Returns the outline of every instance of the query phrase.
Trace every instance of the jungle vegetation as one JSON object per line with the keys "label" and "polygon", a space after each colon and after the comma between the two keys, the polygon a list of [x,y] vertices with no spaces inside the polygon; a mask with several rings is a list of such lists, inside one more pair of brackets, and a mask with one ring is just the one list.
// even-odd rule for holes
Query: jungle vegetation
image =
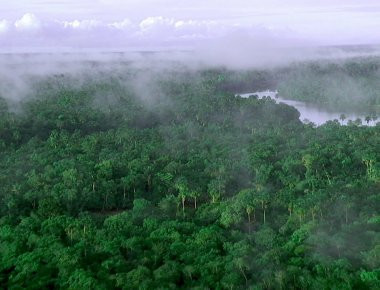
{"label": "jungle vegetation", "polygon": [[[337,119],[320,126],[300,123],[298,110],[284,104],[277,104],[269,98],[241,98],[231,93],[239,88],[259,90],[274,83],[270,72],[253,72],[237,75],[224,70],[211,69],[201,71],[156,75],[135,88],[138,72],[91,77],[91,72],[79,83],[70,77],[62,75],[50,76],[35,82],[30,95],[15,106],[3,96],[0,101],[0,289],[339,289],[380,289],[380,126],[341,125]],[[298,92],[297,81],[295,87],[284,92]],[[317,67],[312,75],[321,73]]]}
{"label": "jungle vegetation", "polygon": [[303,101],[319,104],[327,108],[336,108],[348,110],[369,109],[375,114],[380,112],[380,57],[356,57],[356,58],[336,60],[313,61],[300,63],[282,69],[279,75],[281,76],[277,86],[283,97]]}

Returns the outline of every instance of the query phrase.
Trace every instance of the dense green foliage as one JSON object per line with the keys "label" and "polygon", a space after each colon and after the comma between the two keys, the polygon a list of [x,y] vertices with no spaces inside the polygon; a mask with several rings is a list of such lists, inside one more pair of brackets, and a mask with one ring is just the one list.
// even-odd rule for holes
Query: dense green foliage
{"label": "dense green foliage", "polygon": [[317,61],[306,63],[302,63],[286,68],[280,74],[281,76],[278,84],[278,88],[282,96],[286,98],[310,102],[320,104],[329,107],[345,109],[355,109],[362,108],[367,110],[369,109],[376,113],[380,113],[380,59],[377,57],[365,58],[361,57],[348,60],[344,59],[340,61]]}
{"label": "dense green foliage", "polygon": [[[17,289],[45,289],[54,287],[72,289],[246,289],[380,289],[380,193],[380,127],[342,126],[337,122],[330,122],[320,127],[302,124],[296,109],[269,99],[241,98],[226,92],[235,77],[226,78],[226,72],[208,71],[199,73],[176,73],[170,77],[155,77],[140,85],[149,96],[140,98],[135,83],[135,75],[93,78],[72,86],[70,79],[57,77],[36,83],[35,94],[21,103],[17,113],[11,111],[3,99],[0,104],[0,288]],[[261,74],[251,74],[250,79],[257,77],[261,80]]]}

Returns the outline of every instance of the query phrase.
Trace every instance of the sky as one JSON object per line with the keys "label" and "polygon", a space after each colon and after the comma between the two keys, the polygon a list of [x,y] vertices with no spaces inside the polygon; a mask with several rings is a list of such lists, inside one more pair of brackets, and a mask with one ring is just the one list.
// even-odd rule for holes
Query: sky
{"label": "sky", "polygon": [[260,0],[134,0],[0,0],[0,51],[61,50],[149,50],[174,48],[181,49],[191,49],[204,45],[227,45],[232,42],[244,45],[245,41],[255,43],[276,42],[293,45],[380,44],[380,0],[374,0]]}

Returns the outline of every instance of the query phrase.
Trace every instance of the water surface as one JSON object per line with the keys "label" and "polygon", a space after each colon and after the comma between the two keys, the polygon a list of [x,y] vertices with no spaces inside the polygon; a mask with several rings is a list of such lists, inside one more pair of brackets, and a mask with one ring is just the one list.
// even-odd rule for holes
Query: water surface
{"label": "water surface", "polygon": [[[270,97],[276,101],[276,103],[284,103],[291,106],[295,107],[300,113],[300,120],[305,123],[311,122],[317,125],[321,125],[326,122],[332,120],[338,120],[342,124],[347,124],[351,121],[354,121],[358,119],[361,119],[363,125],[373,126],[380,121],[380,117],[376,121],[372,120],[368,121],[370,122],[365,121],[365,118],[372,115],[369,111],[368,114],[362,113],[348,112],[344,112],[337,110],[329,110],[315,104],[300,101],[290,100],[285,99],[278,95],[278,91],[263,91],[259,92],[255,92],[251,93],[239,94],[242,98],[247,98],[252,95],[257,95],[259,99],[266,97]],[[345,117],[342,121],[342,114]]]}

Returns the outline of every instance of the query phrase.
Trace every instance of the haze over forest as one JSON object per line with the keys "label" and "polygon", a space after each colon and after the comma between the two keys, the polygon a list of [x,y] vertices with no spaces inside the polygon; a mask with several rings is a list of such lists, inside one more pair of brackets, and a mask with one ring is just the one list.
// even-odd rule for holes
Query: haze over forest
{"label": "haze over forest", "polygon": [[10,1],[0,0],[0,289],[380,289],[380,35],[380,3],[374,0],[264,1],[85,0],[26,0]]}

